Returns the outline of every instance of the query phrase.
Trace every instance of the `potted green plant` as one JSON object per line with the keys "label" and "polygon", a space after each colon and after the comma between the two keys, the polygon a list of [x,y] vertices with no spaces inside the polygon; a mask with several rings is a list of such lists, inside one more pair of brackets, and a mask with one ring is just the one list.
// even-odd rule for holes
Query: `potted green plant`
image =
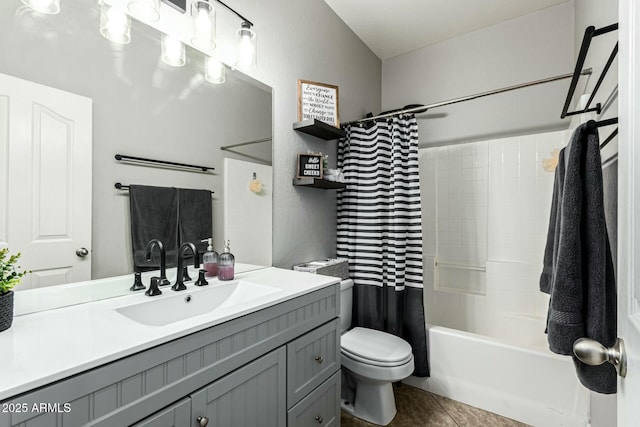
{"label": "potted green plant", "polygon": [[18,271],[21,267],[16,265],[21,253],[11,255],[8,248],[0,249],[0,332],[9,329],[12,324],[13,318],[13,288],[20,283],[22,277],[29,273],[26,271]]}

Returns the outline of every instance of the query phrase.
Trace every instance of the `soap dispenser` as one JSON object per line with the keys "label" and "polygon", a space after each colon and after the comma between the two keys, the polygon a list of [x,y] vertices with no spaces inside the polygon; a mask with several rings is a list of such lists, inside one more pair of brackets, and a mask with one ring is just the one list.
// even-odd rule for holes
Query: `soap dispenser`
{"label": "soap dispenser", "polygon": [[225,243],[224,252],[219,255],[218,262],[218,276],[219,280],[234,280],[235,259],[234,255],[230,251],[230,242],[228,239]]}
{"label": "soap dispenser", "polygon": [[209,243],[207,249],[203,256],[203,265],[206,272],[206,277],[210,278],[218,275],[218,264],[219,258],[218,253],[213,250],[213,238],[209,238],[201,241]]}

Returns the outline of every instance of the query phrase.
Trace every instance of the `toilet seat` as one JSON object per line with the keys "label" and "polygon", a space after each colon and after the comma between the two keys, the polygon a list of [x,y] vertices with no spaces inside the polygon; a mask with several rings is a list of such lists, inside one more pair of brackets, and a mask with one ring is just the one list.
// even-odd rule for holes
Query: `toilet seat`
{"label": "toilet seat", "polygon": [[357,327],[341,335],[341,352],[344,356],[359,362],[375,366],[386,367],[391,367],[403,365],[409,362],[413,358],[411,346],[405,341],[400,338],[388,333],[366,328]]}

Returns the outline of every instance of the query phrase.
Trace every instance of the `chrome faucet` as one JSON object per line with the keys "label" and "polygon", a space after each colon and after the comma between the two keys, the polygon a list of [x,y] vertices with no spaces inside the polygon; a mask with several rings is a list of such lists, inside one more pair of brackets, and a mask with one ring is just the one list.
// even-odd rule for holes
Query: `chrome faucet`
{"label": "chrome faucet", "polygon": [[186,287],[183,282],[184,278],[183,271],[183,267],[184,257],[186,250],[190,250],[193,256],[194,262],[194,268],[200,268],[199,259],[199,253],[196,247],[193,243],[187,242],[181,245],[178,251],[177,260],[177,277],[176,282],[171,289],[175,291],[179,291],[186,290]]}
{"label": "chrome faucet", "polygon": [[158,286],[165,286],[170,285],[170,281],[166,278],[166,254],[164,246],[162,242],[158,239],[154,239],[149,241],[147,245],[145,250],[145,254],[147,261],[151,261],[151,256],[153,248],[156,247],[160,250],[160,276],[158,282]]}

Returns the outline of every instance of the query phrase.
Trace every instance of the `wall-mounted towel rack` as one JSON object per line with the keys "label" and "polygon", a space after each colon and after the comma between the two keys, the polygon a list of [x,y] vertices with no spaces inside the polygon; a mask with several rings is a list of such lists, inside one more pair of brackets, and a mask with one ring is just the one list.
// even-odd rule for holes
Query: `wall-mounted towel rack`
{"label": "wall-mounted towel rack", "polygon": [[561,115],[561,118],[568,116],[595,111],[599,115],[601,111],[601,105],[599,102],[594,108],[590,108],[592,102],[617,53],[618,49],[618,44],[616,43],[602,72],[587,103],[583,109],[570,112],[568,110],[574,95],[591,42],[593,38],[616,30],[618,29],[618,24],[617,23],[598,29],[593,26],[589,26],[585,31],[581,47],[576,64],[570,86]]}
{"label": "wall-mounted towel rack", "polygon": [[126,155],[117,154],[114,156],[117,161],[123,161],[138,164],[140,163],[150,165],[158,165],[188,169],[196,169],[202,172],[206,172],[216,170],[213,167],[196,165],[167,161],[130,156]]}
{"label": "wall-mounted towel rack", "polygon": [[[130,185],[123,184],[119,182],[116,182],[114,185],[115,188],[119,190],[128,191],[130,187]],[[210,191],[210,192],[212,195],[216,192],[209,190],[204,190],[206,191]]]}
{"label": "wall-mounted towel rack", "polygon": [[[569,113],[568,109],[573,99],[579,78],[593,38],[619,29],[616,23],[611,25],[597,29],[593,26],[589,26],[585,31],[581,47],[570,86],[561,115],[561,119],[568,116],[582,114],[595,111],[598,115],[601,113],[602,105],[598,102],[595,107],[591,107],[591,104],[594,99],[618,52],[618,43],[616,43],[602,71],[586,104],[583,109],[573,111]],[[618,123],[618,117],[598,121],[590,120],[587,125],[597,128],[613,125]],[[617,127],[604,141],[600,146],[600,149],[604,148],[618,133]]]}

